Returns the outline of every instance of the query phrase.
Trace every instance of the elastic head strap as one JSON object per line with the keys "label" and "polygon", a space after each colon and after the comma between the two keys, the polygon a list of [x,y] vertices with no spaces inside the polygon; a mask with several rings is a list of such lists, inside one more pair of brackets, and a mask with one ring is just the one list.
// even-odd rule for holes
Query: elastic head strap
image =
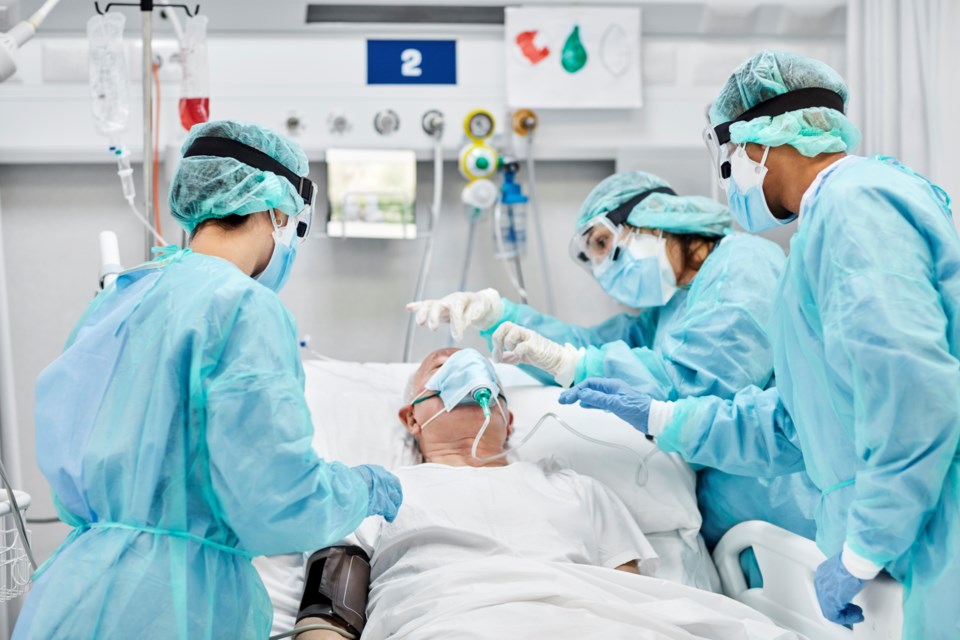
{"label": "elastic head strap", "polygon": [[720,124],[714,127],[718,144],[723,145],[731,141],[729,130],[731,125],[738,122],[746,122],[756,118],[766,116],[773,117],[796,110],[819,107],[832,109],[844,113],[844,100],[838,93],[828,89],[814,87],[794,90],[774,97],[759,103],[731,121]]}
{"label": "elastic head strap", "polygon": [[650,196],[655,194],[660,193],[676,196],[676,192],[668,187],[658,187],[643,192],[604,214],[613,224],[618,226],[624,224],[632,211],[643,201]]}
{"label": "elastic head strap", "polygon": [[234,159],[255,169],[272,172],[288,180],[307,205],[311,202],[314,185],[307,177],[300,176],[264,152],[238,141],[226,138],[207,136],[196,138],[182,157],[208,156],[228,158]]}

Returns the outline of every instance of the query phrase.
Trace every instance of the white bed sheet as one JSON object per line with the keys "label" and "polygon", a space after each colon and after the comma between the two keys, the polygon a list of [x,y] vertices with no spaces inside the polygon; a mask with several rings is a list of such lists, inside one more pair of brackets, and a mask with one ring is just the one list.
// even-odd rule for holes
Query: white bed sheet
{"label": "white bed sheet", "polygon": [[408,575],[382,587],[379,583],[372,589],[368,609],[370,617],[363,635],[364,640],[420,640],[502,638],[539,640],[545,638],[594,638],[631,640],[704,639],[729,640],[799,640],[802,636],[775,626],[761,614],[732,599],[671,582],[598,567],[494,556]]}
{"label": "white bed sheet", "polygon": [[[696,509],[695,476],[688,466],[660,453],[650,458],[648,485],[638,490],[632,478],[637,459],[629,454],[604,448],[579,440],[555,424],[546,424],[517,455],[518,459],[536,461],[548,455],[561,466],[595,477],[615,491],[635,516],[660,558],[659,578],[718,592],[721,586],[715,568],[699,535],[700,517]],[[306,398],[316,425],[313,445],[321,456],[348,464],[375,463],[393,469],[414,462],[411,452],[404,449],[405,433],[396,418],[406,381],[417,365],[310,361],[304,363],[306,378]],[[555,411],[578,429],[649,452],[653,446],[610,414],[556,405],[557,388],[543,387],[517,367],[497,365],[498,372],[507,391],[520,438],[545,411]],[[300,599],[305,558],[302,553],[255,560],[275,609],[273,634],[291,629]]]}

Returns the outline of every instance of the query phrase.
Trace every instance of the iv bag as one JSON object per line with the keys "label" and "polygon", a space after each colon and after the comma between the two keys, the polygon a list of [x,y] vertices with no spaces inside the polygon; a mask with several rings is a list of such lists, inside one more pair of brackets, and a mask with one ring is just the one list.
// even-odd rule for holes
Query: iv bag
{"label": "iv bag", "polygon": [[181,61],[183,72],[183,78],[179,103],[179,112],[182,125],[188,132],[193,125],[209,121],[209,79],[207,45],[207,16],[197,16],[187,19],[181,55]]}
{"label": "iv bag", "polygon": [[129,80],[123,37],[125,18],[123,14],[118,12],[112,12],[104,15],[95,15],[87,22],[87,33],[89,44],[88,63],[93,115],[96,126],[101,134],[112,137],[126,129],[130,113],[129,106],[128,86]]}

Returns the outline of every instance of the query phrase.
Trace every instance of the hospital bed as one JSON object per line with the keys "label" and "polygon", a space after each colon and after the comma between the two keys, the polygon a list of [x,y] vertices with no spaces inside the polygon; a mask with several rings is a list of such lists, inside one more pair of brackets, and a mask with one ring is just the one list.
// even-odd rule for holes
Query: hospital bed
{"label": "hospital bed", "polygon": [[[699,534],[701,520],[696,501],[696,476],[684,461],[659,451],[638,432],[625,427],[614,415],[556,403],[559,388],[544,386],[515,367],[497,365],[515,420],[514,441],[519,441],[544,413],[552,412],[584,434],[628,447],[646,460],[637,485],[638,456],[621,450],[599,446],[582,441],[549,421],[515,455],[516,459],[534,461],[549,457],[553,464],[594,477],[610,487],[623,501],[661,557],[658,577],[703,589],[723,593],[758,610],[782,626],[798,631],[812,640],[899,640],[902,616],[900,585],[882,577],[870,584],[856,601],[864,607],[866,621],[850,630],[826,621],[819,612],[813,585],[814,570],[825,558],[813,542],[763,522],[746,522],[734,528],[720,541],[711,558]],[[304,362],[306,377],[306,395],[315,426],[313,445],[322,457],[350,464],[373,463],[392,468],[417,462],[397,417],[405,384],[417,365],[308,360]],[[275,611],[273,634],[292,628],[302,586],[303,556],[296,554],[277,558],[260,558],[255,561],[273,602]],[[739,553],[753,547],[765,581],[763,588],[749,589],[740,570]]]}

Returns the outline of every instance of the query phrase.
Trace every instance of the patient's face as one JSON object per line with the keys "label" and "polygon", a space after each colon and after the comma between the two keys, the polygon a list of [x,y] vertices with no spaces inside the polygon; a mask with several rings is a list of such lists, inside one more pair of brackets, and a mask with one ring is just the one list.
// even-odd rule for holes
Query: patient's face
{"label": "patient's face", "polygon": [[[443,402],[437,395],[414,405],[408,404],[400,409],[399,416],[410,433],[416,438],[425,457],[429,460],[430,452],[458,446],[466,442],[472,443],[484,421],[482,409],[476,404],[463,404],[449,412],[445,412]],[[501,452],[512,428],[512,415],[506,409],[505,401],[501,398],[507,417],[506,422],[496,406],[491,408],[491,420],[480,446],[489,454]],[[433,393],[425,390],[425,385],[450,356],[457,352],[458,348],[445,348],[433,352],[425,358],[413,376],[413,398]]]}

